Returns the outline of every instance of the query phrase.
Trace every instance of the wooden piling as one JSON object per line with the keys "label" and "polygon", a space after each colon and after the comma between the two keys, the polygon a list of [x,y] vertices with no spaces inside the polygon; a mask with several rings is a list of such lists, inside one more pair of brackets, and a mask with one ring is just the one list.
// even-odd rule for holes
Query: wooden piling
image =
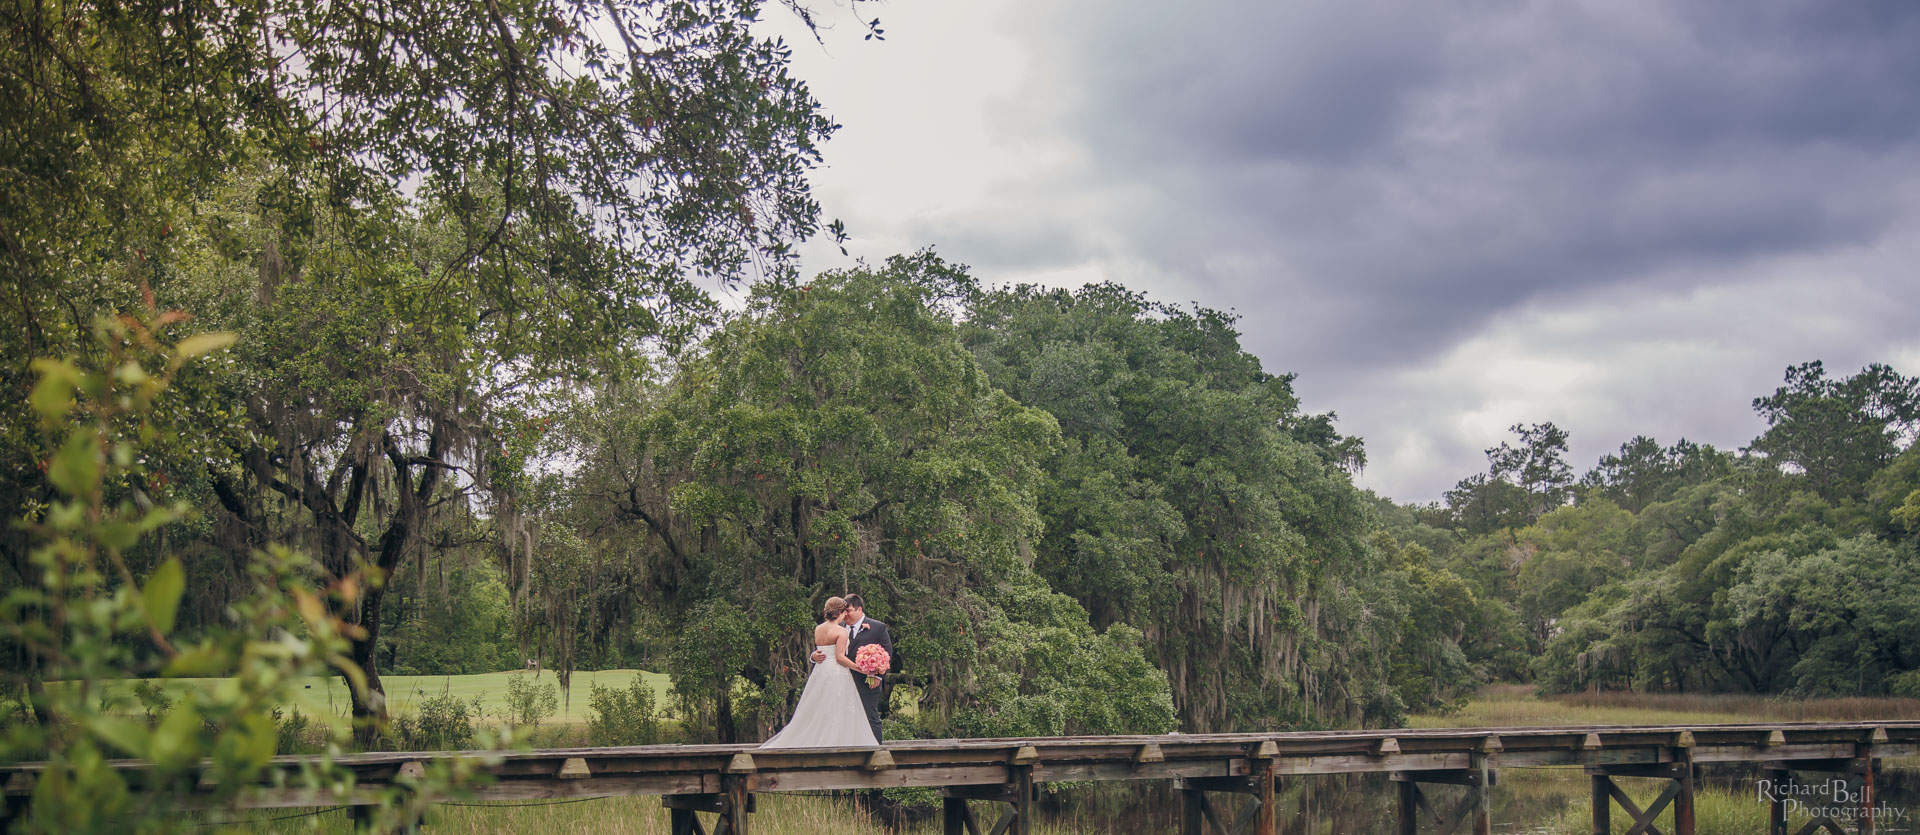
{"label": "wooden piling", "polygon": [[721,823],[718,825],[716,835],[750,835],[750,815],[751,809],[746,789],[747,781],[744,776],[730,775],[722,781],[725,788],[722,802]]}
{"label": "wooden piling", "polygon": [[[949,796],[942,799],[943,835],[978,835],[977,832],[969,832],[969,826],[972,822],[967,799]],[[977,831],[977,824],[972,828]]]}
{"label": "wooden piling", "polygon": [[1397,835],[1418,835],[1420,792],[1418,784],[1410,780],[1404,780],[1395,782],[1398,795]]}
{"label": "wooden piling", "polygon": [[1594,774],[1590,776],[1591,788],[1591,822],[1590,831],[1591,835],[1612,835],[1611,825],[1612,789],[1611,777],[1604,774]]}
{"label": "wooden piling", "polygon": [[1768,835],[1788,835],[1788,810],[1785,800],[1785,793],[1792,778],[1790,771],[1783,769],[1768,769],[1763,772],[1763,776],[1768,782]]}
{"label": "wooden piling", "polygon": [[1861,759],[1861,779],[1859,829],[1860,835],[1876,835],[1877,828],[1876,809],[1876,794],[1877,766],[1871,755],[1871,746],[1866,746],[1866,756]]}
{"label": "wooden piling", "polygon": [[1258,804],[1252,832],[1256,835],[1276,835],[1277,815],[1275,792],[1275,777],[1272,760],[1266,760],[1261,762],[1253,777],[1256,782],[1255,793]]}
{"label": "wooden piling", "polygon": [[1678,764],[1679,769],[1677,779],[1679,786],[1673,801],[1675,835],[1696,835],[1695,813],[1694,768],[1690,762],[1683,762]]}
{"label": "wooden piling", "polygon": [[1205,796],[1203,790],[1183,784],[1179,791],[1181,799],[1181,835],[1207,835],[1205,816]]}
{"label": "wooden piling", "polygon": [[[1476,777],[1475,784],[1468,789],[1473,793],[1475,806],[1472,835],[1491,835],[1490,800],[1491,773],[1488,764],[1488,756],[1483,753],[1476,753],[1471,757],[1472,767]],[[1500,750],[1500,743],[1498,737],[1489,737],[1487,743],[1483,743],[1483,749],[1489,747],[1493,750]]]}

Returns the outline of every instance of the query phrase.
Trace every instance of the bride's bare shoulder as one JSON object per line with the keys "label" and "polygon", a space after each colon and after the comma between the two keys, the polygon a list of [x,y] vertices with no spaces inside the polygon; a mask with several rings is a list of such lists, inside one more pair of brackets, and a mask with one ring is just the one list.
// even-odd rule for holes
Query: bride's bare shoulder
{"label": "bride's bare shoulder", "polygon": [[822,645],[836,643],[840,635],[846,634],[846,627],[829,621],[818,625],[815,630],[816,642]]}

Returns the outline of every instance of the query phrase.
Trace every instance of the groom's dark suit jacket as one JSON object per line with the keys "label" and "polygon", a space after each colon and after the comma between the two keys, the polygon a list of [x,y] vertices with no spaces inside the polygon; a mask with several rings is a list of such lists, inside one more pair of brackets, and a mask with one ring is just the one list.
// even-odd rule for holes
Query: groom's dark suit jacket
{"label": "groom's dark suit jacket", "polygon": [[[847,650],[848,657],[856,660],[859,649],[868,645],[880,645],[889,655],[889,674],[897,664],[897,655],[894,650],[889,630],[886,624],[870,617],[860,624],[858,633],[850,637]],[[891,688],[891,681],[884,679],[880,688],[869,688],[865,682],[866,674],[855,671],[849,671],[855,679],[860,698],[876,742],[881,739],[880,718],[878,708]]]}
{"label": "groom's dark suit jacket", "polygon": [[[877,644],[887,651],[890,660],[888,672],[892,671],[894,664],[894,649],[888,625],[870,617],[861,623],[859,633],[850,637],[847,650],[848,657],[857,660],[859,649],[865,646]],[[857,678],[864,679],[866,674],[850,671]]]}

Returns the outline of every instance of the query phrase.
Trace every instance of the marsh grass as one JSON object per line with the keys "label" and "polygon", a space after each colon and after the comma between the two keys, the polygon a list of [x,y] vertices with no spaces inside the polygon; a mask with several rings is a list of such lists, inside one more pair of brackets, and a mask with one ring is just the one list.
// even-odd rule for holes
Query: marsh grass
{"label": "marsh grass", "polygon": [[1624,725],[1711,724],[1775,721],[1867,721],[1877,719],[1920,719],[1920,700],[1893,698],[1851,698],[1792,700],[1749,695],[1601,693],[1584,693],[1540,698],[1530,685],[1493,685],[1485,688],[1457,712],[1411,716],[1410,726],[1421,728],[1620,724]]}
{"label": "marsh grass", "polygon": [[1612,710],[1617,709],[1694,714],[1712,714],[1778,721],[1856,721],[1920,719],[1920,699],[1855,697],[1793,700],[1751,695],[1716,694],[1642,694],[1619,692],[1599,692],[1550,697],[1551,702],[1582,710]]}
{"label": "marsh grass", "polygon": [[[668,814],[657,797],[621,797],[568,802],[547,802],[541,805],[436,805],[430,809],[423,831],[441,835],[508,835],[514,833],[551,833],[558,835],[670,835]],[[928,817],[889,828],[880,817],[858,807],[851,796],[829,796],[764,794],[756,797],[757,810],[752,817],[752,832],[769,835],[939,835],[939,818]],[[234,823],[245,831],[267,833],[351,833],[351,821],[344,810],[272,822],[265,819],[312,810],[282,810],[272,814],[263,813],[239,817]],[[1106,831],[1075,824],[1042,824],[1033,830],[1041,835],[1060,835]],[[713,831],[714,816],[702,813],[702,822],[707,831]],[[213,818],[194,822],[202,825],[227,819]],[[986,805],[977,806],[976,813],[985,816]],[[991,817],[982,822],[990,827]]]}
{"label": "marsh grass", "polygon": [[[1570,800],[1557,816],[1541,821],[1539,828],[1526,831],[1543,835],[1588,835],[1591,831],[1587,776],[1579,769],[1512,769],[1502,773],[1502,790],[1515,791],[1523,784],[1534,784],[1533,791],[1543,794],[1558,794]],[[1753,835],[1767,831],[1766,816],[1768,807],[1751,786],[1743,788],[1707,784],[1697,786],[1695,793],[1695,818],[1697,835]],[[1616,778],[1616,783],[1642,808],[1653,802],[1664,787],[1664,781],[1650,779]],[[1610,816],[1611,832],[1626,833],[1632,819],[1616,804]],[[1656,821],[1662,831],[1673,832],[1673,813],[1670,805]],[[1809,819],[1803,814],[1790,815],[1789,831],[1796,831]]]}

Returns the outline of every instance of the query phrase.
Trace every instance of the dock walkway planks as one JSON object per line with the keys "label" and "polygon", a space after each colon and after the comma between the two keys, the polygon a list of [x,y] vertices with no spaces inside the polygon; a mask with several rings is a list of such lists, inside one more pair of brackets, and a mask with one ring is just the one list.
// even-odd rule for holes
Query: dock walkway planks
{"label": "dock walkway planks", "polygon": [[[942,789],[946,833],[1028,833],[1035,784],[1065,781],[1175,780],[1182,791],[1184,835],[1272,834],[1275,830],[1274,782],[1287,776],[1368,773],[1392,774],[1400,799],[1399,835],[1417,835],[1428,820],[1437,832],[1489,832],[1488,798],[1501,767],[1583,767],[1593,779],[1594,832],[1609,832],[1612,805],[1618,802],[1637,832],[1692,833],[1693,783],[1702,765],[1756,763],[1780,786],[1795,770],[1857,775],[1865,794],[1855,824],[1863,835],[1874,833],[1872,788],[1879,758],[1920,756],[1920,721],[1412,729],[1106,737],[904,740],[873,748],[764,750],[752,745],[666,745],[511,752],[487,768],[494,782],[475,790],[481,800],[661,795],[671,814],[674,834],[707,832],[698,813],[716,814],[714,834],[748,835],[753,793],[921,787]],[[380,786],[430,760],[476,756],[459,752],[348,755],[335,761],[355,772],[360,786]],[[364,798],[264,788],[248,802],[256,808],[364,803]],[[40,764],[0,765],[10,812],[26,800]],[[1620,776],[1670,780],[1657,802],[1641,810],[1612,781]],[[1466,786],[1465,797],[1443,815],[1421,787],[1439,785]],[[1004,805],[992,827],[983,828],[973,812],[976,800]],[[1208,796],[1222,793],[1243,795],[1230,816]],[[1786,835],[1784,808],[1774,799],[1772,834]],[[292,772],[303,758],[280,757],[275,764]],[[1808,826],[1844,832],[1837,821],[1814,821]],[[1671,830],[1661,830],[1654,821],[1671,809]],[[138,772],[143,763],[123,760],[116,766]]]}

